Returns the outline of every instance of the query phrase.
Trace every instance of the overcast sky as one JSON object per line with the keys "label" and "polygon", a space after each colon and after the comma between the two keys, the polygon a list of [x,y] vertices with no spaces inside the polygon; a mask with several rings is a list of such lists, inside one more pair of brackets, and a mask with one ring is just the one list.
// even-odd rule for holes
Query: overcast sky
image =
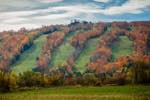
{"label": "overcast sky", "polygon": [[22,27],[29,28],[34,28],[42,26],[40,25],[60,24],[66,24],[70,22],[70,21],[74,19],[91,21],[95,22],[100,21],[135,21],[146,20],[150,20],[150,0],[0,0],[0,31],[5,30],[13,29],[16,30]]}

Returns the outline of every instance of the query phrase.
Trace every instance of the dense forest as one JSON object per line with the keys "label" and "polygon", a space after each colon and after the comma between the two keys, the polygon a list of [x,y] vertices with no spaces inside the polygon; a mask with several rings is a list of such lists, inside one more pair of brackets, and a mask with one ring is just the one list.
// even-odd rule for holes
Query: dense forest
{"label": "dense forest", "polygon": [[[80,22],[76,20],[67,25],[57,25],[43,26],[40,28],[29,30],[22,28],[17,31],[12,31],[14,30],[0,32],[0,88],[2,91],[14,89],[22,87],[42,86],[65,85],[90,85],[97,86],[107,84],[115,84],[120,85],[134,83],[132,84],[146,83],[150,83],[150,21],[128,22],[103,22],[93,23],[84,21]],[[37,47],[41,48],[38,53],[36,53],[34,58],[31,60],[29,56],[23,57],[23,55],[30,55],[34,54],[34,49],[39,48]],[[45,36],[44,41],[41,47],[35,42],[36,40],[42,38],[40,37]],[[25,58],[27,63],[32,61],[33,65],[22,65]],[[55,58],[56,56],[60,57],[58,62]],[[115,49],[117,48],[121,48],[117,51]],[[122,54],[118,56],[117,53],[121,53]],[[19,71],[15,70],[19,67]],[[27,70],[23,70],[25,67]],[[120,43],[120,45],[116,45]],[[78,63],[78,67],[76,67]],[[83,69],[82,71],[79,69]],[[126,41],[123,43],[121,42]]]}

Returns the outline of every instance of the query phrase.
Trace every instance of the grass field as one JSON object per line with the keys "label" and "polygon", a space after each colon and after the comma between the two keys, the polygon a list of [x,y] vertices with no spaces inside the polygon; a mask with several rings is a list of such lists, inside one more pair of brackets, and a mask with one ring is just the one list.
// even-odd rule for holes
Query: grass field
{"label": "grass field", "polygon": [[86,63],[87,65],[90,61],[90,58],[91,54],[95,49],[96,51],[96,46],[98,42],[99,38],[96,38],[89,40],[86,45],[86,46],[82,52],[81,53],[79,57],[76,61],[76,65],[75,66],[77,69],[78,70],[82,73],[83,72],[84,72],[86,68]]}
{"label": "grass field", "polygon": [[74,48],[68,43],[64,43],[58,48],[59,49],[55,51],[53,55],[54,55],[53,58],[52,62],[51,63],[52,66],[58,67],[58,66],[63,64],[66,63],[67,60],[70,55],[74,50]]}
{"label": "grass field", "polygon": [[140,86],[111,86],[93,87],[57,87],[46,88],[38,89],[23,91],[14,92],[10,93],[0,94],[0,100],[149,100],[150,98],[150,86],[144,86],[138,85]]}
{"label": "grass field", "polygon": [[13,65],[13,69],[12,70],[17,73],[21,73],[29,70],[33,70],[31,69],[34,68],[36,66],[36,62],[34,61],[36,61],[36,57],[40,54],[42,47],[42,46],[46,40],[46,36],[48,35],[43,35],[41,36],[34,41],[34,45],[28,50],[26,51],[22,54],[21,54],[20,58],[17,62],[17,63]]}
{"label": "grass field", "polygon": [[73,47],[69,44],[69,40],[79,32],[80,31],[75,31],[77,32],[72,32],[67,35],[64,39],[63,43],[54,51],[56,52],[53,52],[52,60],[51,65],[53,67],[58,67],[58,66],[63,64],[66,63],[66,62],[68,58],[72,53],[73,51],[74,53],[75,48]]}
{"label": "grass field", "polygon": [[119,39],[119,41],[115,43],[112,47],[112,55],[114,59],[116,59],[122,56],[126,56],[132,54],[133,52],[133,42],[129,40],[130,39],[126,36],[120,36]]}

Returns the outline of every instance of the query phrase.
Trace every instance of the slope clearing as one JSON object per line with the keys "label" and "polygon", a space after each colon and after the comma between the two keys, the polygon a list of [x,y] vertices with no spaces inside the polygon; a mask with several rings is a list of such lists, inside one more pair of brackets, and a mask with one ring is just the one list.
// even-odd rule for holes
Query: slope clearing
{"label": "slope clearing", "polygon": [[129,40],[130,39],[126,36],[120,36],[119,38],[119,42],[118,40],[117,42],[113,44],[112,49],[112,55],[113,59],[116,59],[122,56],[124,56],[131,55],[133,52],[133,41]]}
{"label": "slope clearing", "polygon": [[86,63],[87,65],[90,61],[90,58],[93,51],[96,50],[96,46],[99,40],[99,37],[95,38],[88,40],[86,45],[82,52],[81,53],[79,57],[76,61],[76,65],[75,66],[79,72],[80,70],[81,74],[83,72],[86,70]]}
{"label": "slope clearing", "polygon": [[42,46],[46,40],[46,36],[48,35],[43,35],[41,36],[35,40],[34,39],[34,44],[33,45],[30,49],[26,51],[22,54],[21,53],[20,59],[16,62],[18,63],[14,64],[12,68],[14,68],[12,70],[17,73],[21,73],[29,70],[29,71],[36,66],[36,61],[35,63],[36,59],[36,58],[40,53],[42,49]]}
{"label": "slope clearing", "polygon": [[66,63],[67,59],[74,50],[74,48],[68,43],[66,42],[62,44],[53,54],[53,56],[54,54],[53,59],[51,63],[51,66],[58,67],[60,66],[58,65],[62,65]]}
{"label": "slope clearing", "polygon": [[74,53],[75,48],[74,47],[70,45],[69,40],[79,32],[82,30],[77,30],[79,31],[69,33],[64,39],[63,43],[54,51],[52,58],[51,66],[55,67],[59,67],[59,65],[61,65],[65,64],[68,58],[72,53],[73,51]]}

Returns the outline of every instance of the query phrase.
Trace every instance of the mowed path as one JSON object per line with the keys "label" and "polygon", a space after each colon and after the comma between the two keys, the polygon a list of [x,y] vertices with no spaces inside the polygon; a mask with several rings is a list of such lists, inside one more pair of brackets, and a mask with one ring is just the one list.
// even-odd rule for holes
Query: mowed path
{"label": "mowed path", "polygon": [[112,49],[112,56],[115,60],[116,59],[122,56],[127,56],[132,54],[134,50],[133,49],[133,41],[129,40],[130,39],[126,36],[121,36],[119,37],[119,41],[117,41],[117,42],[113,44]]}
{"label": "mowed path", "polygon": [[90,62],[90,58],[92,54],[96,49],[97,43],[98,45],[99,37],[98,37],[88,40],[85,47],[81,53],[79,57],[76,61],[75,66],[76,69],[82,73],[86,70],[86,65]]}
{"label": "mowed path", "polygon": [[35,40],[34,39],[34,43],[33,46],[22,54],[21,53],[20,59],[16,62],[17,63],[12,66],[12,70],[17,73],[21,73],[27,71],[31,71],[33,67],[34,68],[36,65],[36,57],[41,53],[42,47],[45,41],[46,41],[46,36],[48,35],[42,35],[39,37]]}
{"label": "mowed path", "polygon": [[72,53],[73,51],[74,53],[75,49],[69,42],[69,40],[79,32],[81,32],[81,30],[77,30],[79,31],[72,32],[70,33],[65,37],[63,42],[53,53],[51,65],[51,67],[53,67],[57,68],[66,63],[67,60]]}

